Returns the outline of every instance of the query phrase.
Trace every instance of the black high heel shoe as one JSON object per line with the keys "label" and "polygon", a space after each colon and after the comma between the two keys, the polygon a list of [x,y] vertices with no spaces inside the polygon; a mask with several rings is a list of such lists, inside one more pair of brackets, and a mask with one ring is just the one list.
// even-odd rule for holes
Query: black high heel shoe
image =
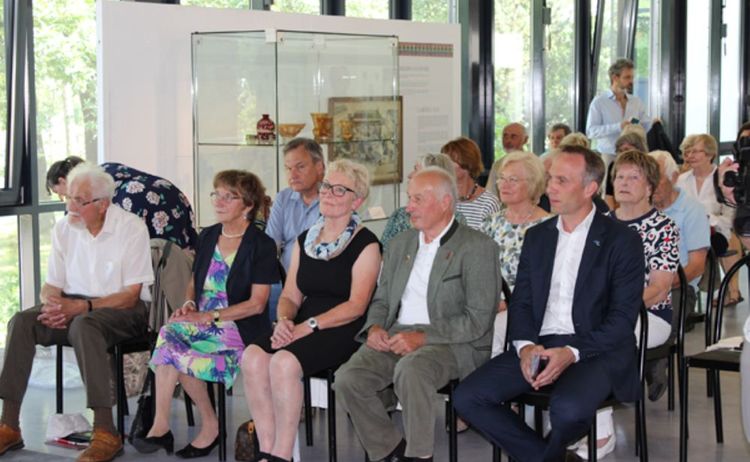
{"label": "black high heel shoe", "polygon": [[174,440],[171,430],[161,436],[155,437],[137,437],[133,439],[132,444],[138,452],[146,454],[147,453],[153,453],[161,449],[165,449],[167,454],[169,455],[173,454]]}
{"label": "black high heel shoe", "polygon": [[189,444],[182,449],[175,452],[175,455],[181,458],[188,459],[193,458],[204,457],[210,454],[215,447],[219,445],[219,437],[217,436],[213,442],[208,446],[204,448],[197,448]]}

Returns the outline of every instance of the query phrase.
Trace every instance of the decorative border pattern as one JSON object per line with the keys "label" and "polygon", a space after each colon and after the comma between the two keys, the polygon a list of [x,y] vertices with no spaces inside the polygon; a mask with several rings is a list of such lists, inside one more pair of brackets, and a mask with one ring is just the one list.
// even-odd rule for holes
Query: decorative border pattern
{"label": "decorative border pattern", "polygon": [[409,42],[399,42],[399,56],[415,56],[432,57],[449,58],[453,57],[453,44],[433,43]]}

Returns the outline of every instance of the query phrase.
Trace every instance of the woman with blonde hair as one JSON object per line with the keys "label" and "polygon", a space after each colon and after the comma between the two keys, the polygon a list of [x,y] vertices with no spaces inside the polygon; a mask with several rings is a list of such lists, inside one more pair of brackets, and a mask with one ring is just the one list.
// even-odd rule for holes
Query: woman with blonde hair
{"label": "woman with blonde hair", "polygon": [[260,462],[283,462],[291,459],[303,397],[302,377],[330,368],[334,369],[348,360],[360,345],[354,338],[364,323],[366,311],[375,287],[381,262],[380,246],[375,235],[364,227],[357,212],[369,193],[369,175],[365,166],[346,160],[337,160],[328,166],[326,176],[320,185],[320,217],[314,225],[298,237],[292,255],[290,267],[278,305],[278,321],[272,331],[267,332],[246,349],[242,360],[245,394],[255,424],[261,452],[256,460]]}
{"label": "woman with blonde hair", "polygon": [[[718,144],[714,137],[708,134],[694,134],[686,137],[680,146],[685,162],[689,169],[680,175],[676,185],[701,203],[706,210],[711,228],[711,244],[725,271],[740,259],[741,244],[733,232],[734,209],[719,201],[716,194],[716,186],[718,182],[717,166],[715,161],[718,156]],[[730,281],[728,298],[725,302],[725,306],[734,305],[744,300],[740,292],[737,275]]]}

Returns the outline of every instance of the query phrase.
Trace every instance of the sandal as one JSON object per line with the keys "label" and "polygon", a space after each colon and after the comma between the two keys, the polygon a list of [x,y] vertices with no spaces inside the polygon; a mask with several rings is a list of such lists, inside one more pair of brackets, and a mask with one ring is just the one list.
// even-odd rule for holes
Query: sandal
{"label": "sandal", "polygon": [[[743,295],[739,294],[738,297],[730,297],[726,299],[725,298],[724,307],[732,307],[744,301]],[[713,300],[713,306],[715,309],[718,305],[718,298]]]}

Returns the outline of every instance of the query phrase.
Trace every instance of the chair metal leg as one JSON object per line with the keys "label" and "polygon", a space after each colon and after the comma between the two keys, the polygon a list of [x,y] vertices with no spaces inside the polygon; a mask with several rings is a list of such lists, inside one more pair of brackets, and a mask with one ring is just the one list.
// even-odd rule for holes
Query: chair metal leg
{"label": "chair metal leg", "polygon": [[457,454],[457,415],[453,406],[452,398],[457,382],[452,380],[450,383],[448,398],[448,408],[449,430],[449,462],[457,462],[458,459]]}
{"label": "chair metal leg", "polygon": [[711,371],[707,369],[706,373],[706,377],[707,387],[706,386],[707,392],[707,397],[711,398],[712,396],[713,398],[713,382],[711,376]]}
{"label": "chair metal leg", "polygon": [[543,413],[543,409],[538,406],[534,406],[534,419],[535,429],[537,433],[540,437],[544,436]]}
{"label": "chair metal leg", "polygon": [[117,429],[122,440],[125,440],[124,410],[125,396],[124,387],[123,354],[119,345],[115,345],[114,349],[116,376],[115,390],[117,402]]}
{"label": "chair metal leg", "polygon": [[679,448],[679,462],[687,462],[687,442],[688,432],[687,423],[688,401],[688,385],[689,379],[688,374],[689,370],[687,366],[687,361],[683,359],[681,367],[682,373],[682,378],[680,394],[680,425]]}
{"label": "chair metal leg", "polygon": [[216,400],[214,388],[213,383],[209,382],[208,381],[206,385],[207,387],[207,391],[212,408],[218,412],[216,405]]}
{"label": "chair metal leg", "polygon": [[595,413],[591,426],[589,430],[588,437],[588,461],[596,462],[597,458],[597,418]]}
{"label": "chair metal leg", "polygon": [[714,395],[713,399],[714,401],[715,426],[716,430],[716,439],[719,444],[723,443],[723,422],[722,413],[719,370],[713,371]]}
{"label": "chair metal leg", "polygon": [[311,401],[310,379],[304,376],[303,381],[304,409],[304,415],[306,435],[306,446],[312,446],[313,444],[312,416]]}
{"label": "chair metal leg", "polygon": [[646,400],[644,396],[637,404],[638,429],[639,433],[637,436],[637,446],[640,450],[640,462],[647,462],[648,458],[648,448],[646,424],[646,408],[645,410]]}
{"label": "chair metal leg", "polygon": [[195,423],[192,404],[192,400],[187,393],[183,390],[186,412],[187,422],[188,426],[193,427]]}
{"label": "chair metal leg", "polygon": [[327,393],[328,407],[327,411],[328,423],[328,440],[329,462],[336,462],[337,460],[336,422],[335,393],[333,389],[334,375],[334,370],[330,368],[327,372]]}
{"label": "chair metal leg", "polygon": [[56,345],[56,414],[62,414],[63,412],[63,345]]}
{"label": "chair metal leg", "polygon": [[668,410],[673,412],[675,401],[675,391],[674,387],[675,375],[675,355],[670,353],[668,357],[668,391],[667,389],[668,397]]}
{"label": "chair metal leg", "polygon": [[496,445],[493,444],[492,448],[493,450],[493,454],[492,461],[495,462],[501,462],[502,456],[502,449]]}
{"label": "chair metal leg", "polygon": [[[226,404],[225,400],[226,394],[226,390],[223,383],[218,383],[217,389],[218,399],[218,409],[219,431],[219,461],[226,461],[227,456],[226,427]],[[208,387],[212,388],[211,383]]]}

